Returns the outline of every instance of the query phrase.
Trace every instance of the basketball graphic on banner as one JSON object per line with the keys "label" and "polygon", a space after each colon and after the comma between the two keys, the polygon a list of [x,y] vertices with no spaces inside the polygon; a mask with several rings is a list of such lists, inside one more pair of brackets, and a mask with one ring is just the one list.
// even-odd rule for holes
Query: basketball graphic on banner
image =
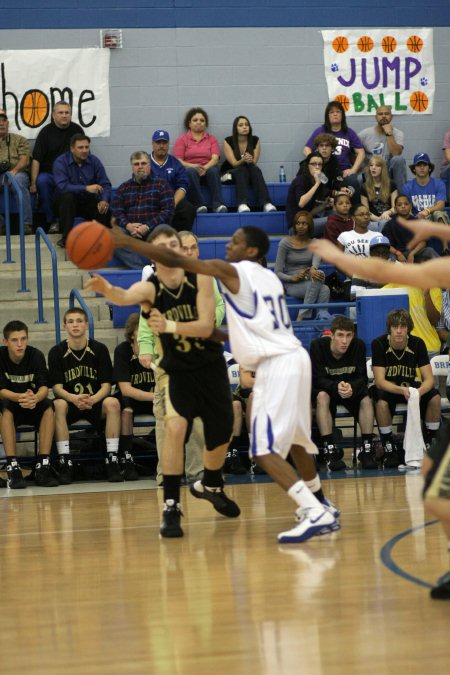
{"label": "basketball graphic on banner", "polygon": [[365,35],[365,36],[360,37],[357,43],[358,49],[362,52],[368,52],[372,50],[374,45],[374,43],[373,39],[369,36]]}
{"label": "basketball graphic on banner", "polygon": [[382,48],[385,53],[391,53],[395,51],[397,44],[397,43],[396,39],[392,36],[385,36],[382,40]]}
{"label": "basketball graphic on banner", "polygon": [[337,36],[333,41],[332,45],[334,50],[338,53],[344,53],[348,48],[348,39],[344,36]]}
{"label": "basketball graphic on banner", "polygon": [[21,114],[24,124],[32,128],[40,126],[47,117],[49,113],[49,104],[47,96],[39,90],[32,90],[25,93],[21,106]]}
{"label": "basketball graphic on banner", "polygon": [[342,104],[343,108],[346,113],[348,111],[350,106],[350,102],[349,98],[345,95],[339,95],[335,97],[335,100]]}
{"label": "basketball graphic on banner", "polygon": [[424,112],[428,107],[428,98],[426,94],[420,91],[416,91],[411,94],[410,99],[410,104],[413,110],[417,112]]}
{"label": "basketball graphic on banner", "polygon": [[411,52],[415,53],[419,53],[422,49],[423,45],[423,41],[420,37],[416,35],[413,35],[408,38],[407,43],[407,47]]}

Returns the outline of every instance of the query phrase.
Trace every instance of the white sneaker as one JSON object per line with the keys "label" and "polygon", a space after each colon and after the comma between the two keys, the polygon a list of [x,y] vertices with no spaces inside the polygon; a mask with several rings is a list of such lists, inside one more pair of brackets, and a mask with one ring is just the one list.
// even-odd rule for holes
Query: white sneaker
{"label": "white sneaker", "polygon": [[49,226],[48,233],[51,234],[59,233],[59,224],[58,222],[54,222]]}
{"label": "white sneaker", "polygon": [[266,212],[272,212],[277,211],[277,210],[276,206],[269,202],[270,203],[266,203],[263,207],[263,211]]}
{"label": "white sneaker", "polygon": [[220,204],[215,210],[216,213],[227,213],[228,209],[227,208],[224,204]]}
{"label": "white sneaker", "polygon": [[196,211],[197,213],[198,214],[203,213],[207,213],[207,209],[208,210],[206,205],[201,205],[203,206],[199,206]]}
{"label": "white sneaker", "polygon": [[250,212],[250,209],[247,204],[243,203],[238,206],[237,212],[239,213]]}
{"label": "white sneaker", "polygon": [[314,536],[318,535],[327,534],[339,529],[339,524],[329,509],[315,507],[300,510],[298,509],[296,513],[299,522],[293,529],[278,534],[278,543],[300,543]]}
{"label": "white sneaker", "polygon": [[232,174],[228,172],[221,176],[221,182],[224,183],[231,182],[232,180]]}

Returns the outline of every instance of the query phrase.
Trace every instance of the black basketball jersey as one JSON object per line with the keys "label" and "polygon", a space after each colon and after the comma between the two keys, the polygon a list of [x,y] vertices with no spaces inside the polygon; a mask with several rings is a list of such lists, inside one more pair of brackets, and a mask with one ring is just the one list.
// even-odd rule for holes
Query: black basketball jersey
{"label": "black basketball jersey", "polygon": [[[193,370],[204,367],[211,363],[223,358],[222,344],[208,339],[187,337],[176,334],[163,333],[157,339],[157,352],[159,356],[157,364],[167,372],[173,372],[181,370]],[[178,322],[190,322],[198,319],[197,304],[197,274],[186,271],[181,285],[175,289],[170,289],[154,274],[148,280],[155,285],[155,294],[154,307],[164,314],[166,319]]]}
{"label": "black basketball jersey", "polygon": [[89,339],[84,350],[71,350],[66,339],[50,350],[48,358],[51,386],[61,384],[66,391],[76,394],[86,393],[92,395],[98,391],[103,383],[112,383],[112,364],[109,352],[105,345],[95,340]]}
{"label": "black basketball jersey", "polygon": [[14,363],[9,357],[7,346],[0,347],[0,388],[19,393],[24,393],[30,388],[35,394],[41,386],[48,386],[48,373],[43,353],[36,348],[28,345],[25,350],[24,355],[20,363]]}
{"label": "black basketball jersey", "polygon": [[372,367],[380,366],[385,368],[385,379],[400,386],[412,387],[416,386],[418,378],[417,373],[417,369],[429,364],[429,359],[424,341],[417,336],[409,335],[405,349],[401,350],[395,350],[391,347],[388,335],[382,335],[372,341]]}
{"label": "black basketball jersey", "polygon": [[146,368],[139,362],[139,358],[135,355],[131,344],[125,341],[121,343],[115,348],[114,355],[114,363],[113,378],[115,383],[124,382],[128,382],[135,388],[143,391],[150,392],[154,390],[155,382],[154,371],[150,368]]}

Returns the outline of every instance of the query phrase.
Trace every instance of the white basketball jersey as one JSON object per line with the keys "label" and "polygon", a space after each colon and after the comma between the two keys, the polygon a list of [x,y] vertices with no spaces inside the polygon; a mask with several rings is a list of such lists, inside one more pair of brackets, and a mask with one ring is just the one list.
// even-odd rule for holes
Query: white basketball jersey
{"label": "white basketball jersey", "polygon": [[254,370],[262,359],[295,351],[301,344],[294,335],[286,304],[283,286],[277,276],[271,271],[252,261],[242,261],[233,264],[239,276],[240,288],[238,293],[232,294],[226,287],[222,286],[223,295],[226,303],[226,321],[229,328],[229,337],[233,356],[240,365],[249,370]]}

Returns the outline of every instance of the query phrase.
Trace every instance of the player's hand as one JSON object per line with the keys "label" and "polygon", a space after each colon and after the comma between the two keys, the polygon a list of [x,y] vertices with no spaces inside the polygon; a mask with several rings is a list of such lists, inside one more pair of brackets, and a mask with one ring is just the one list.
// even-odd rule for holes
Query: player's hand
{"label": "player's hand", "polygon": [[316,240],[309,244],[308,249],[314,254],[318,255],[323,259],[329,262],[334,262],[342,257],[342,253],[333,243],[328,240],[322,238]]}
{"label": "player's hand", "polygon": [[149,319],[148,320],[148,324],[153,331],[157,334],[163,333],[165,331],[166,323],[166,319],[164,315],[156,308],[152,308]]}
{"label": "player's hand", "polygon": [[71,402],[80,410],[84,410],[91,409],[93,405],[89,403],[90,395],[85,393],[77,394],[73,395]]}
{"label": "player's hand", "polygon": [[405,399],[405,400],[409,400],[410,396],[410,394],[409,387],[403,386],[401,387],[402,391],[403,392],[401,392]]}
{"label": "player's hand", "polygon": [[398,223],[413,232],[414,236],[412,240],[408,242],[408,247],[412,249],[421,242],[430,238],[430,236],[435,236],[440,237],[445,243],[448,239],[449,232],[448,225],[439,225],[436,223],[432,223],[428,220],[424,219],[408,219],[398,216],[397,219]]}
{"label": "player's hand", "polygon": [[149,354],[142,354],[144,355],[139,355],[138,359],[140,364],[145,368],[149,369],[153,367],[152,356]]}
{"label": "player's hand", "polygon": [[95,274],[87,280],[84,285],[84,289],[105,295],[113,286],[105,279],[99,275]]}
{"label": "player's hand", "polygon": [[22,408],[27,409],[34,409],[38,403],[36,395],[32,390],[29,389],[19,397],[19,404]]}

